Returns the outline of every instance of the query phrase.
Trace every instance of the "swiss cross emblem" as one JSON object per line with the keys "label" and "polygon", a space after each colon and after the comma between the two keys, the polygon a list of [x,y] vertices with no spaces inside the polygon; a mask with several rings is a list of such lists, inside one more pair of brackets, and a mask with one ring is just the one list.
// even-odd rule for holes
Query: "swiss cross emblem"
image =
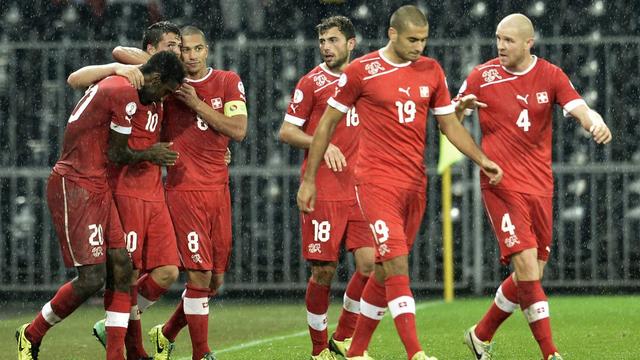
{"label": "swiss cross emblem", "polygon": [[211,102],[213,109],[219,109],[223,107],[221,98],[217,97],[218,98],[211,99]]}
{"label": "swiss cross emblem", "polygon": [[386,69],[377,61],[373,61],[375,62],[370,63],[365,66],[365,70],[371,75],[374,75],[381,71]]}
{"label": "swiss cross emblem", "polygon": [[420,86],[419,89],[420,93],[420,97],[423,98],[428,98],[429,96],[429,87],[427,86]]}
{"label": "swiss cross emblem", "polygon": [[314,77],[313,80],[315,82],[316,86],[320,87],[327,83],[328,80],[324,74],[321,74]]}
{"label": "swiss cross emblem", "polygon": [[542,104],[550,102],[549,101],[548,95],[546,91],[544,92],[540,92],[536,93],[537,100],[538,104]]}

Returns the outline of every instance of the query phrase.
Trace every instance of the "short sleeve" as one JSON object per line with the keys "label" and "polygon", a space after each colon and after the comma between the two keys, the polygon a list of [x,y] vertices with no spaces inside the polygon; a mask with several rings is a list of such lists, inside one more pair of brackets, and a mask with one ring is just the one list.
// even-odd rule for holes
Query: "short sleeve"
{"label": "short sleeve", "polygon": [[586,105],[585,101],[581,97],[576,90],[566,74],[558,67],[554,66],[554,75],[550,77],[554,82],[553,87],[555,91],[555,103],[563,107],[563,111],[565,116],[580,105]]}
{"label": "short sleeve", "polygon": [[126,86],[112,89],[113,94],[103,93],[102,96],[109,96],[111,100],[110,103],[111,121],[110,128],[119,133],[127,135],[131,134],[132,128],[131,120],[138,110],[138,97],[135,89],[130,86]]}
{"label": "short sleeve", "polygon": [[362,90],[363,82],[362,76],[359,70],[361,66],[360,62],[354,61],[353,63],[349,64],[339,78],[338,83],[335,89],[335,94],[328,101],[328,105],[346,114],[353,106],[361,94]]}
{"label": "short sleeve", "polygon": [[313,109],[314,103],[314,93],[313,82],[306,76],[300,79],[292,95],[284,120],[296,126],[302,127],[308,119]]}
{"label": "short sleeve", "polygon": [[238,115],[247,115],[246,100],[245,88],[239,76],[231,71],[225,80],[225,88],[224,111],[224,115],[230,117]]}
{"label": "short sleeve", "polygon": [[434,115],[446,115],[455,112],[455,108],[451,102],[451,98],[446,80],[443,69],[439,65],[434,69],[436,70],[437,84],[433,94],[431,95],[429,107],[431,108]]}

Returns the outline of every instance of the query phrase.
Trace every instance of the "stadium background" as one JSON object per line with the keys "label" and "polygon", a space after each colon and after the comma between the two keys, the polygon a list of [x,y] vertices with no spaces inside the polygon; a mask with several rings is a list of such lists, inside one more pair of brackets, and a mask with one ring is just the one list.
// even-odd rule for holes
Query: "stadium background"
{"label": "stadium background", "polygon": [[[427,13],[431,27],[426,54],[439,60],[446,71],[451,92],[455,93],[472,66],[495,56],[493,34],[498,20],[512,12],[523,12],[532,18],[539,37],[533,52],[561,66],[590,105],[602,113],[614,135],[613,144],[598,148],[573,120],[565,120],[558,109],[554,121],[554,167],[556,176],[554,246],[544,285],[573,292],[625,292],[640,289],[640,150],[637,138],[640,133],[640,21],[636,1],[612,0],[608,1],[528,0],[513,2],[471,0],[416,1],[331,1],[213,0],[192,1],[114,0],[1,0],[0,9],[0,298],[34,299],[49,294],[74,273],[64,269],[45,203],[46,179],[57,156],[68,113],[82,94],[66,86],[66,76],[83,65],[111,62],[110,51],[116,45],[139,46],[142,30],[153,22],[166,19],[182,25],[197,24],[210,37],[210,64],[240,73],[248,93],[249,129],[244,143],[232,145],[231,175],[235,247],[225,289],[227,293],[302,291],[306,287],[307,270],[300,256],[298,213],[294,202],[302,153],[278,142],[277,134],[290,93],[299,77],[320,62],[313,26],[325,15],[341,14],[352,17],[359,37],[355,57],[386,44],[386,28],[391,11],[404,3],[418,4]],[[453,169],[453,199],[455,280],[458,293],[480,293],[492,291],[508,270],[497,263],[497,250],[480,201],[477,169],[465,160]],[[436,173],[438,135],[431,119],[426,154],[429,176],[427,213],[410,261],[414,290],[438,297],[442,288],[440,180]],[[342,267],[340,279],[345,280],[352,267]],[[474,122],[466,122],[475,135],[479,135]]]}

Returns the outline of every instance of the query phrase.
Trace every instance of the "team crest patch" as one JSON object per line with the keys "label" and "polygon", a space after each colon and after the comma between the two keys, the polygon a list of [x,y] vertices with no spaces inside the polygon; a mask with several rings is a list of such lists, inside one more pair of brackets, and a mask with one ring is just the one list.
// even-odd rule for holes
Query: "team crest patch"
{"label": "team crest patch", "polygon": [[308,245],[308,253],[312,254],[317,253],[322,253],[321,248],[321,244],[317,243],[313,243]]}
{"label": "team crest patch", "polygon": [[216,98],[211,99],[212,108],[215,109],[219,109],[223,107],[222,101],[220,97],[216,97]]}
{"label": "team crest patch", "polygon": [[391,252],[392,251],[388,248],[387,244],[382,244],[378,246],[378,251],[380,255],[381,256],[385,256],[386,254]]}
{"label": "team crest patch", "polygon": [[[339,79],[338,84],[339,87],[344,87],[346,85],[347,81],[347,75],[344,73],[342,73]],[[337,92],[336,93],[337,95]]]}
{"label": "team crest patch", "polygon": [[365,70],[371,75],[374,75],[380,72],[385,70],[383,66],[377,61],[373,61],[375,62],[370,63],[365,66]]}
{"label": "team crest patch", "polygon": [[540,92],[536,93],[536,96],[538,104],[542,104],[550,102],[549,101],[548,95],[546,91],[542,92]]}
{"label": "team crest patch", "polygon": [[326,84],[328,81],[325,75],[324,74],[320,74],[316,76],[314,76],[313,81],[315,82],[316,86],[320,87]]}
{"label": "team crest patch", "polygon": [[125,110],[126,114],[130,116],[134,115],[136,113],[137,107],[136,103],[134,102],[130,102],[126,105]]}
{"label": "team crest patch", "polygon": [[191,254],[191,259],[193,262],[194,263],[201,263],[203,262],[201,257],[200,254],[193,254],[192,256]]}
{"label": "team crest patch", "polygon": [[238,81],[238,88],[239,92],[243,95],[245,95],[245,89],[243,84],[241,80],[239,83]]}
{"label": "team crest patch", "polygon": [[492,82],[496,80],[497,79],[502,79],[501,75],[500,75],[496,69],[488,69],[482,73],[482,77],[483,77],[485,82]]}
{"label": "team crest patch", "polygon": [[102,256],[104,254],[103,249],[102,247],[93,247],[91,251],[94,258],[98,258]]}
{"label": "team crest patch", "polygon": [[420,97],[423,98],[428,98],[429,96],[429,87],[427,86],[421,86],[419,87]]}
{"label": "team crest patch", "polygon": [[504,240],[505,245],[507,248],[511,248],[517,244],[521,243],[520,242],[516,235],[512,235],[510,236]]}

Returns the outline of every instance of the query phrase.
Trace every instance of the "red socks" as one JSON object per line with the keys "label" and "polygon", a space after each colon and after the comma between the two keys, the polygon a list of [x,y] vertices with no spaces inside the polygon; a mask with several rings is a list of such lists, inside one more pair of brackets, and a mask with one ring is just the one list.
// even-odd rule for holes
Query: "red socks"
{"label": "red socks", "polygon": [[198,288],[187,284],[185,296],[182,302],[184,314],[188,325],[192,346],[192,360],[201,360],[205,353],[211,352],[208,344],[209,296],[210,288]]}
{"label": "red socks", "polygon": [[415,301],[409,286],[410,282],[409,277],[405,275],[396,275],[387,278],[385,281],[386,297],[388,304],[389,310],[392,316],[398,333],[405,347],[409,360],[416,353],[422,350],[418,341],[416,328],[415,313]]}
{"label": "red socks", "polygon": [[549,314],[549,308],[546,296],[542,288],[540,281],[518,281],[518,299],[522,310],[528,322],[534,337],[539,345],[544,359],[547,359],[549,355],[553,355],[557,350],[553,342],[552,337]]}
{"label": "red socks", "polygon": [[105,302],[106,318],[105,324],[107,336],[107,360],[124,360],[124,341],[127,331],[130,313],[130,293],[106,290],[104,298]]}
{"label": "red socks", "polygon": [[75,293],[70,281],[59,288],[52,300],[44,305],[41,311],[26,329],[25,334],[28,340],[35,344],[39,344],[46,333],[51,327],[65,318],[78,308],[86,299],[79,298]]}
{"label": "red socks", "polygon": [[368,279],[368,277],[356,271],[350,280],[345,291],[343,299],[343,307],[335,333],[334,338],[339,341],[342,341],[347,338],[352,337],[360,311],[360,300],[363,291]]}
{"label": "red socks", "polygon": [[375,276],[371,275],[368,280],[362,293],[360,305],[360,315],[357,321],[356,326],[351,345],[348,351],[347,357],[362,356],[368,346],[374,331],[385,314],[387,304],[385,286],[376,281]]}
{"label": "red socks", "polygon": [[310,278],[309,280],[305,299],[307,311],[307,319],[309,331],[313,346],[312,355],[317,355],[323,350],[328,348],[327,321],[327,315],[329,304],[329,295],[330,287],[318,284]]}
{"label": "red socks", "polygon": [[170,318],[164,325],[162,329],[163,334],[169,341],[174,342],[176,337],[179,333],[187,324],[187,320],[184,311],[184,296],[186,293],[186,289],[183,294],[183,298],[177,306],[176,309]]}
{"label": "red socks", "polygon": [[475,329],[475,334],[477,338],[483,341],[491,341],[498,328],[518,307],[518,288],[511,275],[510,274],[503,282],[497,290],[494,302],[484,316],[477,325]]}

